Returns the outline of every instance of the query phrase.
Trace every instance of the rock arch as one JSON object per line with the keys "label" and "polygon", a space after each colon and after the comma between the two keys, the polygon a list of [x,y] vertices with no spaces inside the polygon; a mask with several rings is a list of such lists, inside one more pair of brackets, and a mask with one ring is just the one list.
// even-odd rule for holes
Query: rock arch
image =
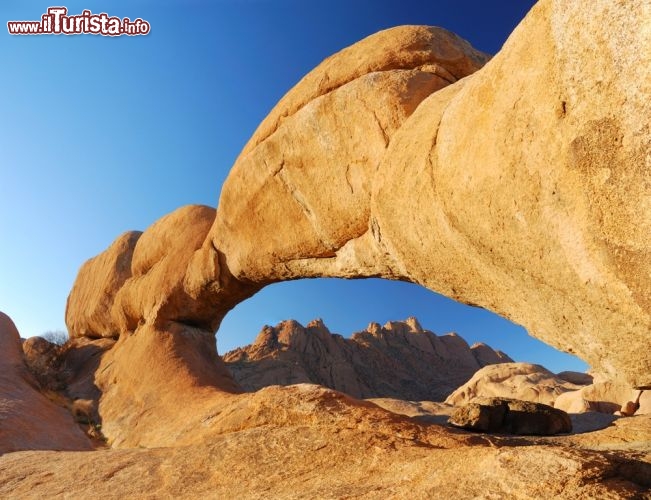
{"label": "rock arch", "polygon": [[[160,220],[142,234],[126,232],[106,251],[83,265],[69,298],[66,318],[72,337],[120,337],[116,347],[147,338],[140,351],[132,349],[122,369],[148,358],[166,342],[175,354],[161,355],[168,374],[183,372],[196,387],[208,385],[237,392],[224,373],[208,376],[196,367],[218,362],[211,336],[228,310],[269,283],[306,277],[380,277],[413,281],[457,300],[490,309],[526,327],[531,334],[560,349],[579,355],[594,368],[638,386],[651,386],[651,355],[648,351],[651,320],[651,190],[650,65],[646,55],[651,30],[640,30],[644,6],[622,6],[603,1],[589,12],[570,1],[540,1],[492,60],[452,33],[436,28],[405,26],[378,33],[325,60],[281,100],[241,152],[224,186],[218,208],[185,206]],[[617,24],[620,37],[602,35],[600,23]]]}

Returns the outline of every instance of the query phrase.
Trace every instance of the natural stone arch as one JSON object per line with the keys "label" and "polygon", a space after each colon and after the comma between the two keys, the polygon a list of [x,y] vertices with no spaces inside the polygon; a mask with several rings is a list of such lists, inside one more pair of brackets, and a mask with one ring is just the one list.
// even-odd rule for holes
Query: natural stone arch
{"label": "natural stone arch", "polygon": [[[651,385],[651,358],[645,355],[651,328],[651,255],[648,242],[651,226],[649,103],[642,88],[649,80],[649,65],[638,65],[635,47],[643,48],[650,40],[637,26],[646,20],[642,6],[631,11],[604,2],[593,19],[570,2],[540,2],[507,42],[501,52],[480,71],[416,101],[404,109],[397,105],[416,93],[395,91],[406,88],[387,83],[401,78],[394,69],[362,76],[319,95],[308,83],[327,80],[329,64],[345,69],[348,55],[373,37],[325,61],[283,98],[242,152],[223,188],[217,216],[208,240],[225,254],[230,271],[239,279],[255,282],[317,276],[353,277],[376,276],[413,281],[456,300],[481,306],[525,326],[531,334],[561,350],[577,354],[598,370],[640,386]],[[598,16],[620,25],[621,39],[599,39]],[[576,45],[586,34],[577,32],[579,17],[592,27],[587,57],[578,55]],[[367,161],[355,184],[350,179],[356,155],[362,150]],[[418,36],[418,27],[383,32],[382,36]],[[316,155],[314,145],[335,129],[335,140]],[[373,135],[377,128],[385,130],[386,149]],[[469,61],[481,60],[466,47],[462,47]],[[360,98],[360,87],[373,99],[370,105]],[[377,124],[363,121],[370,107]],[[459,76],[447,63],[435,60],[449,72]]]}
{"label": "natural stone arch", "polygon": [[[134,332],[145,325],[168,330],[170,322],[212,332],[217,329],[226,311],[267,284],[288,279],[319,276],[346,277],[381,276],[395,279],[401,277],[370,252],[364,266],[358,260],[365,240],[373,241],[373,230],[368,230],[372,180],[393,135],[427,96],[479,69],[489,58],[446,29],[422,27],[400,27],[374,35],[328,59],[306,77],[278,104],[245,148],[231,174],[233,187],[226,186],[218,213],[206,206],[185,206],[164,217],[142,233],[125,233],[105,252],[84,264],[68,301],[67,324],[73,336],[112,337]],[[277,225],[279,220],[294,233],[278,240],[274,231],[244,242],[245,252],[234,252],[230,245],[213,237],[241,217],[257,219],[257,227],[266,228]],[[348,251],[347,240],[356,246],[346,269],[326,263]],[[318,207],[311,202],[321,189],[329,190],[325,205]],[[248,250],[256,253],[249,257],[258,266],[234,262]],[[326,185],[319,180],[320,173],[330,172]],[[242,188],[259,197],[251,199],[241,192]],[[234,265],[239,270],[236,278],[230,270]],[[255,177],[260,168],[267,174]],[[313,266],[321,262],[332,268]],[[239,198],[241,203],[228,201]]]}
{"label": "natural stone arch", "polygon": [[[560,349],[577,354],[595,368],[637,386],[651,385],[651,356],[647,351],[651,319],[651,255],[647,238],[651,227],[649,165],[651,104],[648,100],[651,64],[640,64],[651,30],[640,30],[644,6],[621,6],[604,1],[588,13],[570,1],[540,1],[494,59],[474,74],[487,58],[447,31],[420,27],[404,27],[379,33],[326,60],[282,99],[243,150],[225,183],[217,212],[208,207],[186,206],[158,221],[141,236],[130,232],[82,267],[68,302],[67,323],[73,337],[120,337],[115,348],[105,356],[104,395],[120,390],[116,381],[136,363],[159,359],[149,378],[133,381],[154,391],[164,373],[178,386],[238,392],[224,372],[218,369],[213,334],[227,310],[271,282],[317,276],[346,277],[374,276],[412,281],[462,302],[480,305],[525,326],[531,334]],[[599,22],[605,19],[620,26],[618,39],[600,39]],[[576,44],[590,56],[577,56]],[[588,40],[574,26],[590,33]]]}

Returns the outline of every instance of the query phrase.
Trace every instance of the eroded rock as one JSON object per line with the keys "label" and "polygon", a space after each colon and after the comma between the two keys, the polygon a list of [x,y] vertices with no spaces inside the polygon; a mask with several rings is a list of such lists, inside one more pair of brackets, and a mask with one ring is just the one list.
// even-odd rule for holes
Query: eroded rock
{"label": "eroded rock", "polygon": [[[224,186],[216,219],[209,236],[236,278],[260,283],[302,277],[325,276],[353,277],[376,276],[413,281],[462,302],[482,306],[525,326],[531,334],[562,350],[578,354],[592,366],[637,386],[651,384],[651,354],[645,354],[651,322],[651,257],[647,236],[651,227],[648,155],[650,148],[648,89],[650,65],[638,59],[650,42],[646,9],[602,1],[592,10],[570,2],[539,1],[496,56],[479,71],[430,94],[407,111],[401,105],[402,86],[392,83],[395,76],[360,76],[323,96],[310,92],[296,112],[285,110],[289,101],[304,92],[299,84],[271,115],[287,115],[270,136],[263,126],[234,166]],[[378,118],[388,136],[384,140],[370,111],[377,107],[390,118]],[[356,94],[360,85],[370,97],[363,110]],[[343,101],[322,106],[324,98]],[[344,124],[333,126],[340,116],[348,117]],[[318,79],[319,67],[310,78]]]}
{"label": "eroded rock", "polygon": [[53,390],[61,389],[61,382],[59,379],[59,360],[61,351],[61,347],[39,336],[35,336],[27,339],[22,342],[22,348],[24,360],[31,373],[36,379],[41,387]]}
{"label": "eroded rock", "polygon": [[[192,446],[173,448],[106,450],[99,453],[26,452],[0,456],[0,497],[45,497],[70,495],[79,498],[95,497],[258,498],[262,495],[273,498],[326,498],[349,497],[379,500],[393,496],[400,498],[482,498],[489,494],[498,498],[562,498],[566,499],[605,498],[619,499],[644,498],[649,495],[651,463],[638,453],[619,456],[614,452],[604,453],[603,448],[620,447],[623,442],[641,442],[648,437],[651,420],[635,422],[636,418],[619,420],[616,425],[603,431],[580,436],[561,436],[545,438],[556,442],[541,446],[539,438],[492,436],[464,433],[476,441],[474,445],[456,447],[424,446],[422,442],[374,432],[372,425],[363,432],[336,426],[299,425],[273,429],[262,427],[244,432],[229,432]],[[560,441],[576,440],[574,446],[563,446]],[[626,429],[622,424],[634,424]]]}
{"label": "eroded rock", "polygon": [[[651,80],[648,48],[650,32],[647,1],[634,7],[601,0],[590,10],[574,1],[539,1],[496,56],[481,71],[426,98],[394,136],[374,179],[371,211],[377,225],[384,251],[409,279],[462,302],[482,305],[526,327],[530,334],[562,350],[576,354],[613,377],[622,376],[632,385],[646,385],[651,379],[651,356],[647,348],[651,321],[650,286],[651,256],[647,237],[651,221],[649,177],[650,125],[649,87]],[[408,198],[418,203],[401,203]]]}
{"label": "eroded rock", "polygon": [[480,398],[458,408],[452,413],[448,421],[451,425],[473,431],[522,435],[552,435],[562,433],[568,433],[572,431],[572,424],[568,415],[563,411],[544,404],[505,398]]}
{"label": "eroded rock", "polygon": [[[600,380],[594,383],[574,391],[567,392],[558,397],[555,406],[570,413],[581,413],[590,411],[611,414],[620,411],[629,402],[634,403],[639,395],[638,406],[633,413],[638,414],[651,414],[651,393],[646,391],[640,395],[640,391],[633,389],[626,381]],[[625,413],[629,414],[632,408],[625,408]]]}
{"label": "eroded rock", "polygon": [[[427,96],[476,71],[488,60],[488,56],[472,48],[466,41],[443,29],[420,26],[401,26],[377,33],[326,59],[283,97],[256,131],[234,165],[223,187],[215,223],[209,235],[214,246],[226,255],[230,270],[237,278],[261,283],[286,279],[316,276],[354,277],[393,274],[377,253],[369,228],[371,195],[373,180],[392,137]],[[289,234],[278,230],[279,224],[291,229]]]}
{"label": "eroded rock", "polygon": [[[381,276],[413,281],[461,301],[486,307],[526,326],[530,333],[632,384],[651,386],[649,258],[649,209],[650,25],[649,2],[592,1],[588,10],[582,2],[541,0],[509,39],[503,51],[475,75],[463,80],[487,59],[449,32],[409,26],[381,33],[328,59],[280,103],[247,145],[227,181],[213,225],[209,208],[187,207],[154,225],[138,251],[138,233],[128,234],[82,268],[69,298],[67,320],[73,339],[118,338],[108,352],[95,344],[79,362],[99,391],[99,411],[112,446],[133,448],[97,454],[26,452],[0,456],[0,494],[7,496],[212,496],[246,496],[263,491],[269,496],[386,496],[624,498],[649,494],[649,418],[637,416],[616,421],[612,428],[579,437],[552,438],[551,444],[469,434],[419,423],[332,391],[306,385],[241,394],[218,362],[213,334],[225,312],[269,282],[313,276]],[[82,445],[67,419],[28,385],[14,327],[0,315],[1,441],[5,450]],[[497,403],[494,418],[482,416],[481,406],[472,419],[491,429],[500,419],[507,432],[546,433],[567,429],[566,417],[550,408],[530,413],[531,403]],[[91,389],[79,380],[79,394]],[[506,421],[520,410],[524,418]],[[93,400],[80,397],[79,407]]]}
{"label": "eroded rock", "polygon": [[580,390],[581,386],[571,383],[556,376],[550,371],[539,365],[524,363],[503,363],[495,365],[489,365],[479,370],[465,383],[448,396],[445,402],[452,405],[459,406],[473,401],[478,398],[497,397],[510,398],[556,406],[554,403],[559,396],[567,392]]}
{"label": "eroded rock", "polygon": [[[480,305],[525,326],[531,334],[563,350],[578,354],[592,366],[633,386],[651,385],[651,356],[647,349],[651,322],[649,228],[651,224],[648,157],[650,64],[645,64],[651,31],[643,2],[632,6],[600,0],[590,10],[570,1],[539,1],[497,56],[481,68],[487,58],[445,31],[408,26],[383,32],[328,59],[281,101],[238,158],[224,186],[212,226],[210,209],[188,206],[154,224],[133,251],[130,271],[122,273],[114,263],[117,255],[127,255],[131,246],[104,255],[82,268],[69,300],[68,322],[71,335],[137,337],[141,332],[151,347],[169,335],[198,335],[207,346],[226,311],[267,284],[293,278],[324,276],[355,277],[378,276],[415,282],[465,303]],[[193,356],[177,355],[173,341],[161,359],[176,359],[176,370],[192,372]],[[211,386],[226,393],[238,391],[233,382],[216,375]],[[111,351],[116,360],[127,344],[127,337]],[[99,408],[111,408],[110,397],[105,394]],[[146,377],[133,376],[133,385],[143,384]],[[92,307],[84,311],[87,296]]]}
{"label": "eroded rock", "polygon": [[9,317],[0,311],[0,454],[21,450],[90,450],[94,448],[90,441],[77,425],[69,411],[64,407],[56,404],[40,392],[41,388],[24,363],[20,339],[17,329]]}
{"label": "eroded rock", "polygon": [[121,325],[113,318],[112,309],[117,294],[132,273],[131,268],[131,261],[136,244],[142,233],[138,231],[129,231],[120,236],[102,253],[90,259],[82,265],[68,298],[66,310],[66,324],[72,336],[80,336],[92,338],[111,337],[117,337],[121,332]]}

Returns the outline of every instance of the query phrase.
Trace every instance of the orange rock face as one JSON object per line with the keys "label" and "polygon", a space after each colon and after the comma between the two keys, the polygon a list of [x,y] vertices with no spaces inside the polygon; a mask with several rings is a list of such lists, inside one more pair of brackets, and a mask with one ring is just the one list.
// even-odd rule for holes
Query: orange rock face
{"label": "orange rock face", "polygon": [[97,256],[87,261],[81,268],[69,297],[66,310],[66,323],[70,332],[75,336],[94,338],[101,337],[118,337],[121,331],[120,326],[112,314],[112,309],[117,293],[131,275],[131,262],[135,246],[142,232],[130,231],[118,237],[109,248]]}
{"label": "orange rock face", "polygon": [[[118,254],[127,259],[133,240],[120,241],[81,272],[70,300],[68,320],[73,335],[101,336],[135,330],[139,324],[172,320],[212,330],[230,307],[270,282],[303,277],[326,276],[352,277],[379,276],[413,281],[464,302],[483,306],[526,326],[531,334],[563,350],[576,353],[596,368],[635,386],[650,385],[651,361],[645,351],[651,319],[648,278],[651,267],[645,228],[650,227],[645,161],[650,139],[643,126],[648,102],[642,98],[647,66],[636,61],[645,46],[644,31],[636,29],[645,18],[640,6],[630,10],[604,4],[588,15],[576,6],[540,1],[495,58],[482,68],[487,58],[450,33],[423,27],[402,27],[377,34],[329,58],[289,92],[260,127],[231,169],[212,225],[210,209],[190,207],[161,220],[134,252],[144,259],[127,270],[116,264]],[[577,24],[595,28],[597,16],[618,29],[619,37],[595,36],[587,57],[576,57]],[[118,305],[108,313],[105,298],[115,295]]]}
{"label": "orange rock face", "polygon": [[[388,272],[381,261],[373,258],[373,248],[367,246],[373,180],[392,137],[423,100],[433,93],[478,70],[489,58],[452,33],[436,28],[404,26],[375,34],[327,59],[303,79],[278,103],[253,136],[235,163],[223,188],[216,219],[210,235],[215,247],[226,255],[229,268],[239,278],[258,282],[303,277],[328,275],[353,277]],[[354,255],[364,251],[367,258],[362,264]],[[281,224],[291,232],[271,230]]]}
{"label": "orange rock face", "polygon": [[[573,54],[571,20],[585,14],[573,7],[541,1],[513,35],[501,52],[482,69],[488,58],[445,30],[406,26],[379,33],[329,58],[287,94],[245,147],[226,182],[216,214],[206,207],[184,207],[150,227],[136,244],[134,235],[120,238],[112,248],[84,266],[69,299],[68,323],[73,336],[113,336],[136,331],[142,324],[164,329],[169,321],[208,331],[215,329],[228,309],[270,282],[312,276],[381,276],[411,280],[464,302],[481,305],[525,325],[532,334],[564,350],[579,354],[594,367],[637,386],[647,386],[651,363],[641,347],[647,343],[650,319],[644,284],[637,277],[649,274],[649,257],[639,229],[647,226],[646,218],[632,226],[622,214],[642,210],[649,193],[634,189],[628,201],[618,195],[624,178],[634,178],[641,161],[639,125],[633,119],[648,105],[636,94],[609,82],[600,93],[586,92],[585,82],[621,78],[605,64],[617,48],[627,52],[644,41],[617,8],[602,7],[599,14],[617,20],[630,42],[628,46],[607,47],[579,65],[559,64]],[[574,166],[593,164],[590,154],[599,144],[618,155],[611,164],[633,176],[614,174],[601,184]],[[643,65],[622,63],[632,82],[643,82]],[[599,116],[622,115],[614,129]],[[619,225],[605,215],[609,198]],[[624,267],[618,259],[625,253],[633,256]],[[539,55],[530,57],[532,39]],[[625,106],[614,105],[627,97]]]}
{"label": "orange rock face", "polygon": [[68,411],[45,397],[38,389],[38,384],[23,362],[23,353],[18,332],[10,318],[0,312],[0,454],[18,450],[93,450],[91,442],[77,425]]}
{"label": "orange rock face", "polygon": [[[254,491],[273,496],[386,496],[629,497],[648,491],[650,426],[647,417],[631,417],[591,437],[551,441],[555,445],[477,437],[426,424],[316,386],[274,387],[244,395],[228,374],[215,350],[214,333],[227,311],[269,283],[306,276],[379,277],[412,281],[455,299],[487,308],[525,326],[531,335],[583,358],[595,369],[630,386],[651,386],[651,353],[648,349],[651,320],[651,183],[649,178],[651,141],[651,17],[649,1],[628,2],[540,0],[492,61],[455,35],[437,28],[403,27],[381,32],[327,59],[283,98],[247,144],[225,183],[217,211],[199,206],[182,207],[140,233],[126,233],[104,252],[83,265],[69,298],[66,319],[76,349],[92,348],[77,366],[89,376],[72,378],[80,400],[96,406],[105,438],[114,449],[94,460],[66,453],[64,473],[47,452],[0,456],[1,494],[188,495],[236,495]],[[2,316],[2,444],[4,450],[90,446],[69,418],[28,385],[15,330]],[[42,478],[55,475],[75,488],[46,486]],[[20,416],[36,414],[42,427]]]}
{"label": "orange rock face", "polygon": [[473,377],[449,395],[445,402],[452,405],[458,406],[469,403],[478,398],[498,397],[510,398],[556,406],[554,403],[563,393],[580,390],[583,386],[571,383],[556,376],[542,366],[525,363],[504,363],[497,365],[489,365],[476,372]]}
{"label": "orange rock face", "polygon": [[[620,381],[605,381],[601,380],[571,392],[566,392],[557,399],[555,406],[568,412],[575,413],[594,411],[612,414],[626,408],[626,413],[632,415],[651,414],[651,391],[644,391],[640,396],[640,391],[632,390],[630,386]],[[639,398],[637,408],[633,403]],[[630,401],[631,405],[627,405]]]}
{"label": "orange rock face", "polygon": [[[310,276],[382,276],[413,281],[455,299],[488,308],[526,327],[531,334],[565,351],[576,353],[592,366],[637,386],[651,385],[651,357],[645,353],[651,321],[650,289],[651,255],[646,235],[651,225],[648,182],[649,104],[644,98],[649,65],[635,62],[648,44],[647,31],[637,27],[649,21],[642,6],[631,9],[601,1],[595,12],[565,2],[539,2],[495,57],[475,73],[426,96],[408,110],[396,105],[401,95],[391,80],[394,70],[370,73],[319,97],[299,84],[271,114],[271,122],[279,124],[269,136],[267,124],[261,127],[234,166],[224,188],[210,238],[236,277],[258,283]],[[391,116],[391,120],[377,114],[387,140],[378,135],[366,108],[347,114],[334,102],[322,107],[324,99],[348,98],[363,81],[372,102],[354,98],[355,102]],[[603,24],[617,30],[617,36],[604,35]],[[331,124],[341,116],[348,117],[339,128]],[[577,40],[584,40],[587,57],[577,47]],[[299,107],[287,109],[290,101],[308,102]],[[320,66],[308,80],[324,75]],[[469,62],[481,60],[466,51]],[[405,30],[394,32],[398,41]]]}

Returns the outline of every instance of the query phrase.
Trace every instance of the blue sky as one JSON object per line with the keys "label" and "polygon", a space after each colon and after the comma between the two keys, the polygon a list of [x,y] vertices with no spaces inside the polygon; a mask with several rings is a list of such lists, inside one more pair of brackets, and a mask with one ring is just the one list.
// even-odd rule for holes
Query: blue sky
{"label": "blue sky", "polygon": [[[486,52],[495,53],[535,1],[488,1],[334,0],[326,2],[283,0],[154,0],[65,1],[71,15],[87,9],[121,17],[143,18],[151,23],[151,34],[137,37],[63,36],[10,36],[4,27],[8,20],[38,20],[51,4],[39,1],[3,0],[1,6],[0,63],[3,73],[0,97],[0,235],[0,309],[11,315],[24,337],[64,328],[65,300],[81,263],[104,249],[125,229],[144,229],[158,218],[184,204],[198,203],[216,206],[223,181],[243,145],[279,98],[325,57],[378,30],[401,24],[435,24],[452,30]],[[415,285],[375,280],[307,280],[272,285],[228,314],[217,337],[220,353],[251,341],[263,325],[292,317],[304,323],[321,316],[332,331],[346,335],[364,328],[371,321],[385,322],[416,315],[424,326],[438,333],[457,331],[470,342],[484,341],[519,360],[543,363],[551,369],[584,369],[586,365],[527,336],[525,330],[485,311],[462,306]]]}

